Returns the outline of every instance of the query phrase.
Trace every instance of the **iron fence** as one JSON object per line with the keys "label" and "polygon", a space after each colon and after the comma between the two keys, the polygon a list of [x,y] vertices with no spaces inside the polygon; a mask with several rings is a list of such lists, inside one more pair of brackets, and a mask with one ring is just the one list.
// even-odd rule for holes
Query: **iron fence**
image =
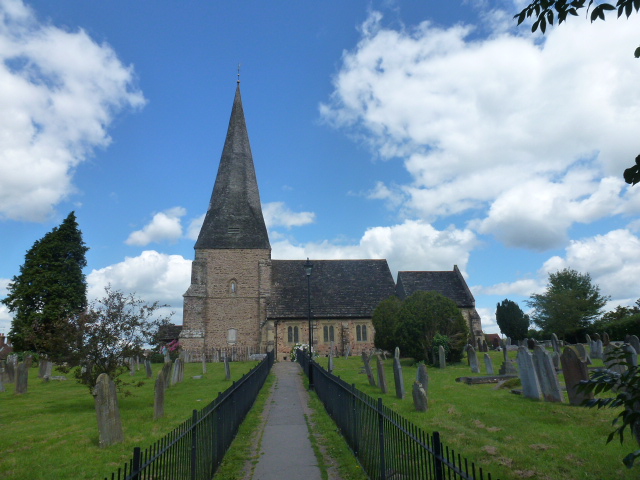
{"label": "iron fence", "polygon": [[307,376],[313,379],[313,388],[335,422],[369,478],[377,480],[407,479],[426,480],[458,479],[465,480],[491,480],[491,474],[484,472],[452,449],[442,444],[439,433],[429,434],[384,405],[381,398],[375,400],[338,377],[325,370],[304,352],[298,352],[297,358]]}
{"label": "iron fence", "polygon": [[143,450],[139,447],[134,448],[133,457],[109,477],[104,480],[160,480],[164,479],[179,480],[211,480],[235,436],[240,425],[253,404],[271,369],[275,356],[271,351],[260,363],[200,411],[194,410],[192,416],[166,436],[148,448]]}

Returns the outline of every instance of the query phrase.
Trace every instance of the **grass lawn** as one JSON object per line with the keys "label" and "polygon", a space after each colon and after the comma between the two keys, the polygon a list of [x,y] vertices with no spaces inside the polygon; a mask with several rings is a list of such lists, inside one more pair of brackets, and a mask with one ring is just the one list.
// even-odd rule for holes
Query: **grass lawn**
{"label": "grass lawn", "polygon": [[[622,457],[639,447],[629,436],[622,447],[617,439],[607,445],[606,439],[611,430],[611,423],[618,410],[599,410],[569,406],[565,391],[566,403],[550,403],[528,399],[504,389],[496,389],[496,385],[471,385],[455,382],[456,377],[473,375],[466,363],[449,366],[445,369],[429,368],[429,411],[423,413],[414,411],[411,395],[411,388],[416,376],[417,368],[403,359],[403,367],[406,395],[403,401],[395,397],[392,367],[392,360],[386,360],[385,367],[390,394],[382,394],[379,388],[369,386],[366,375],[362,372],[362,360],[358,357],[336,359],[334,373],[374,398],[382,397],[385,404],[429,433],[439,430],[443,443],[492,474],[494,479],[529,479],[568,480],[576,479],[623,480],[640,478],[640,464],[628,471],[622,462]],[[491,352],[495,366],[502,364],[502,353]],[[327,368],[327,358],[320,358],[320,364]]]}
{"label": "grass lawn", "polygon": [[142,388],[132,388],[132,396],[118,398],[126,442],[104,449],[98,448],[98,432],[93,398],[86,386],[78,384],[70,375],[68,381],[53,381],[46,383],[37,377],[38,367],[30,368],[28,393],[21,395],[14,395],[14,384],[6,384],[6,392],[0,394],[0,476],[3,480],[100,479],[108,476],[130,458],[134,447],[146,447],[162,437],[189,418],[194,409],[201,409],[257,364],[256,362],[231,363],[232,381],[225,381],[224,363],[208,364],[204,379],[196,380],[191,377],[202,374],[201,363],[185,364],[185,381],[170,388],[165,393],[165,418],[153,421],[154,382],[162,364],[153,364],[154,378],[147,381],[142,368],[133,378],[146,381]]}

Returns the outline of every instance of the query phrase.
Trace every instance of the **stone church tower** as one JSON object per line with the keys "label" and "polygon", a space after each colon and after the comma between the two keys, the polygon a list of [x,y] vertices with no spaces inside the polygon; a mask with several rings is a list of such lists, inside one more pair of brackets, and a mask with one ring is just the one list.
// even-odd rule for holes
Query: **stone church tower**
{"label": "stone church tower", "polygon": [[264,351],[273,339],[267,336],[267,301],[270,293],[271,277],[271,248],[261,208],[259,192],[238,82],[227,134],[211,199],[200,233],[195,245],[195,259],[192,265],[191,285],[184,295],[184,316],[180,342],[184,349],[194,351],[212,348],[227,348],[233,346],[259,348]]}

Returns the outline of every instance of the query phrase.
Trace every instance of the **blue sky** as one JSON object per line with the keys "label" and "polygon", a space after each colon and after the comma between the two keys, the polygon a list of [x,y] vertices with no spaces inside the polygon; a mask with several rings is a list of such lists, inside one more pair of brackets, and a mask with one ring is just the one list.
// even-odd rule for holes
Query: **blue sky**
{"label": "blue sky", "polygon": [[[439,1],[374,2],[246,1],[241,2],[165,1],[0,0],[0,247],[0,296],[19,269],[30,246],[75,210],[88,250],[87,276],[91,298],[100,296],[106,284],[169,304],[181,324],[182,295],[188,287],[195,238],[210,197],[231,110],[238,63],[241,67],[241,89],[273,259],[387,258],[394,277],[398,270],[451,270],[457,263],[474,293],[486,332],[496,332],[495,305],[506,297],[521,302],[544,289],[549,272],[568,267],[590,274],[614,307],[638,299],[640,187],[626,187],[620,175],[640,151],[640,90],[640,61],[633,58],[639,24],[638,18],[592,24],[579,17],[541,37],[515,25],[512,16],[524,2]],[[10,313],[0,306],[0,333],[10,330]]]}

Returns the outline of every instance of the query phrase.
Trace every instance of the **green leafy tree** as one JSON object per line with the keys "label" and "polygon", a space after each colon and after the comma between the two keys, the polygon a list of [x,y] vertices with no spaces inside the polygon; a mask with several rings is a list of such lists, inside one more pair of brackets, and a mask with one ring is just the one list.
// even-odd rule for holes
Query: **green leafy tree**
{"label": "green leafy tree", "polygon": [[88,249],[83,241],[74,212],[71,212],[61,224],[35,243],[27,253],[19,275],[14,276],[8,287],[9,295],[1,301],[13,315],[12,325],[9,335],[15,350],[29,350],[44,354],[54,359],[65,352],[69,331],[68,318],[84,310],[87,304],[86,295],[87,286],[83,269],[86,265],[85,255]]}
{"label": "green leafy tree", "polygon": [[467,324],[455,302],[439,293],[419,291],[405,299],[399,312],[399,319],[396,332],[401,351],[418,361],[424,361],[434,364],[433,349],[433,340],[437,333],[449,337],[449,345],[452,352],[462,351],[469,335]]}
{"label": "green leafy tree", "polygon": [[497,304],[496,313],[496,320],[501,332],[513,340],[521,340],[527,337],[530,321],[529,316],[524,313],[516,302],[506,299]]}
{"label": "green leafy tree", "polygon": [[69,369],[77,366],[74,373],[79,382],[88,386],[90,390],[94,387],[98,376],[102,373],[108,374],[125,394],[130,393],[122,388],[131,384],[118,377],[128,369],[125,359],[141,355],[145,346],[152,341],[159,328],[168,324],[171,316],[158,316],[158,310],[166,306],[156,302],[148,304],[132,293],[126,294],[107,285],[104,297],[91,303],[85,311],[74,316],[70,323],[73,334],[70,351],[66,359]]}
{"label": "green leafy tree", "polygon": [[600,295],[599,286],[592,284],[590,274],[582,274],[572,269],[565,269],[550,274],[545,292],[541,294],[533,294],[526,303],[535,310],[531,319],[546,334],[554,333],[564,339],[575,340],[578,334],[584,332],[591,323],[602,314],[602,309],[610,297]]}
{"label": "green leafy tree", "polygon": [[[598,2],[582,0],[534,0],[513,17],[517,19],[518,25],[522,24],[527,18],[535,18],[531,28],[533,33],[539,29],[544,35],[547,27],[553,25],[556,20],[559,25],[572,16],[577,16],[580,10],[585,9],[592,23],[597,20],[605,20],[607,12],[616,12],[618,18],[624,15],[628,18],[632,13],[640,11],[640,0],[618,0],[614,5],[607,2]],[[635,164],[625,170],[623,175],[626,183],[634,185],[640,181],[640,154],[635,159]],[[636,58],[640,58],[640,47],[636,47],[634,54]]]}
{"label": "green leafy tree", "polygon": [[382,301],[376,308],[373,314],[372,321],[375,331],[374,343],[375,347],[390,352],[394,351],[396,346],[399,346],[396,336],[396,329],[398,322],[398,315],[402,305],[402,301],[396,295]]}

